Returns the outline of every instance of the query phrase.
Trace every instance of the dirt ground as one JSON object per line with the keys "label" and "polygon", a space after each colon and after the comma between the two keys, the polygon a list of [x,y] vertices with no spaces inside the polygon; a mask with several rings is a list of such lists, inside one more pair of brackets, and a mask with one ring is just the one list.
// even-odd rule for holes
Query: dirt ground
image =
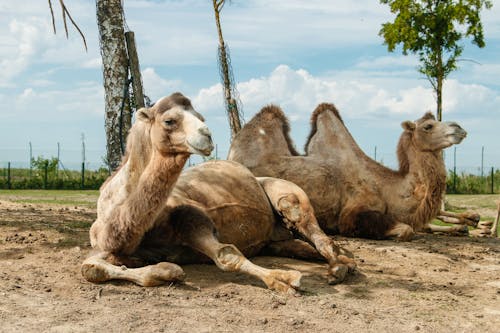
{"label": "dirt ground", "polygon": [[[417,332],[498,332],[500,325],[500,239],[419,235],[412,242],[374,241],[355,239],[337,239],[354,254],[358,263],[357,272],[341,285],[331,286],[325,282],[325,264],[277,257],[258,257],[251,260],[265,267],[299,270],[303,272],[301,296],[289,296],[267,290],[261,282],[241,274],[223,273],[213,265],[189,265],[183,267],[187,275],[185,283],[146,288],[123,282],[116,282],[99,285],[88,283],[80,274],[80,264],[89,252],[87,229],[95,217],[95,208],[85,205],[75,207],[67,204],[23,203],[0,199],[0,332],[7,332],[209,332]],[[481,207],[481,213],[494,216],[495,212]]]}

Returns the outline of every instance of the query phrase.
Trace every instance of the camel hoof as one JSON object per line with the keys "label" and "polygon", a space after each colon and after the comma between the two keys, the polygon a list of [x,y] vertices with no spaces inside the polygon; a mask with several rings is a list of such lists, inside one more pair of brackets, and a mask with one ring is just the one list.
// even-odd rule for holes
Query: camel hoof
{"label": "camel hoof", "polygon": [[181,267],[175,264],[166,262],[161,262],[157,264],[152,266],[148,266],[144,267],[149,269],[142,284],[142,285],[146,287],[156,286],[164,284],[167,282],[183,281],[186,276],[185,272],[183,271]]}
{"label": "camel hoof", "polygon": [[300,282],[302,275],[299,271],[295,271],[293,270],[289,271],[281,270],[272,270],[270,274],[263,280],[269,289],[294,295],[297,293],[297,290],[300,286]]}
{"label": "camel hoof", "polygon": [[469,229],[467,225],[463,225],[459,227],[456,232],[457,235],[462,236],[462,235],[465,236],[469,235]]}
{"label": "camel hoof", "polygon": [[347,265],[349,273],[350,273],[354,272],[357,266],[356,262],[354,261],[353,257],[348,257],[344,255],[340,255],[336,258],[338,258],[342,264]]}
{"label": "camel hoof", "polygon": [[338,284],[344,281],[347,275],[349,270],[347,266],[345,265],[338,265],[329,269],[328,284],[333,285]]}
{"label": "camel hoof", "polygon": [[84,263],[81,267],[81,272],[84,278],[88,281],[94,283],[102,283],[107,281],[111,279],[106,269],[96,263]]}

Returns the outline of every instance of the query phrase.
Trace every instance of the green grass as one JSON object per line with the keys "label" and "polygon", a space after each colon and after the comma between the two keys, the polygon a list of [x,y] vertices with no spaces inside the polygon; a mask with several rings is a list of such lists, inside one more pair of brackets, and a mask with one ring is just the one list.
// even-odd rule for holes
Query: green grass
{"label": "green grass", "polygon": [[96,190],[0,190],[0,200],[5,200],[13,202],[31,204],[50,204],[68,206],[72,207],[75,206],[81,207],[96,208],[96,204],[99,192]]}
{"label": "green grass", "polygon": [[[465,194],[447,194],[446,197],[447,205],[446,209],[450,211],[459,213],[467,211],[473,212],[479,209],[486,209],[491,210],[491,213],[485,215],[484,212],[479,212],[481,216],[480,221],[491,221],[495,219],[498,205],[500,201],[500,194],[477,194],[473,195]],[[445,223],[439,220],[435,220],[431,223],[438,225],[445,226],[449,226],[453,224]],[[497,234],[500,238],[500,227],[497,231]],[[473,229],[471,226],[469,230]]]}
{"label": "green grass", "polygon": [[497,207],[497,204],[500,200],[500,194],[480,194],[476,195],[462,194],[447,194],[446,199],[450,206],[451,211],[459,212],[476,208],[487,208],[492,209],[496,211]]}

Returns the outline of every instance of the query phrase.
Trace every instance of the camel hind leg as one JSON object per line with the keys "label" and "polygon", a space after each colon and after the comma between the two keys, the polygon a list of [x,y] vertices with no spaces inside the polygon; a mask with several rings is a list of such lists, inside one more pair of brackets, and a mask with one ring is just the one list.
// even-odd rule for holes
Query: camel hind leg
{"label": "camel hind leg", "polygon": [[[348,272],[354,270],[356,265],[350,254],[345,250],[337,246],[332,239],[325,234],[320,227],[317,221],[311,204],[307,195],[300,187],[293,183],[285,180],[267,177],[258,177],[258,181],[264,189],[273,207],[282,218],[287,228],[296,230],[304,236],[307,240],[311,242],[319,253],[329,263],[329,283],[334,284],[342,282],[345,278]],[[273,247],[288,247],[288,249],[300,255],[300,253],[312,255],[312,249],[307,247],[304,242],[287,242],[285,243],[276,243]]]}
{"label": "camel hind leg", "polygon": [[221,270],[231,272],[242,272],[256,277],[264,282],[270,289],[293,294],[300,285],[301,273],[297,271],[288,270],[267,269],[254,264],[245,257],[234,245],[220,243],[215,234],[215,229],[212,221],[205,213],[198,209],[190,206],[179,207],[172,213],[171,218],[172,225],[177,236],[183,245],[188,246],[202,253],[212,259]]}

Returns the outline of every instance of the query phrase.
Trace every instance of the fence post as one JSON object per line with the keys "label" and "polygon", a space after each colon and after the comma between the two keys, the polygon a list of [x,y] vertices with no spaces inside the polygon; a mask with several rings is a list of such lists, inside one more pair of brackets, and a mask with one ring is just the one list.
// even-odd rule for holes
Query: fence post
{"label": "fence post", "polygon": [[82,162],[81,173],[81,189],[84,189],[84,185],[85,171],[85,162]]}
{"label": "fence post", "polygon": [[494,194],[494,167],[492,167],[491,170],[491,194]]}
{"label": "fence post", "polygon": [[453,191],[456,195],[457,192],[456,185],[457,174],[456,173],[456,147],[454,147],[454,158],[453,175]]}
{"label": "fence post", "polygon": [[7,185],[8,189],[11,189],[11,164],[12,163],[8,162],[7,175]]}
{"label": "fence post", "polygon": [[48,160],[46,160],[44,164],[44,189],[47,189],[48,177]]}

